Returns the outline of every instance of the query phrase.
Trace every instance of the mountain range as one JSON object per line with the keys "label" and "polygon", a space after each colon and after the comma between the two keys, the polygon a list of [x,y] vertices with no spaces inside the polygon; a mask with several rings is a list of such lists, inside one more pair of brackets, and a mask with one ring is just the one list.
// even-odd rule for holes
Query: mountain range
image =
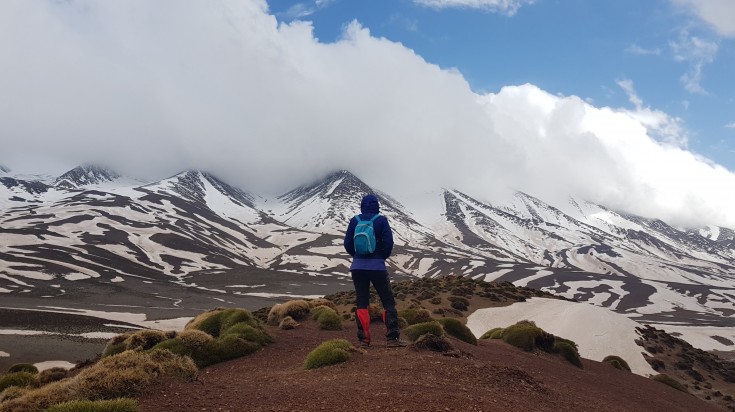
{"label": "mountain range", "polygon": [[[439,189],[429,197],[436,205],[437,213],[414,213],[394,197],[369,186],[348,171],[339,171],[273,198],[246,192],[202,171],[189,170],[156,182],[142,182],[101,167],[84,164],[57,177],[35,179],[16,175],[6,167],[0,168],[0,294],[22,298],[67,295],[83,300],[99,290],[142,294],[154,283],[209,293],[221,302],[237,295],[261,296],[292,292],[301,278],[326,289],[349,286],[349,257],[342,248],[343,233],[363,194],[376,193],[381,199],[381,212],[388,217],[396,240],[394,256],[387,262],[393,275],[427,277],[458,275],[491,281],[507,281],[603,306],[643,322],[716,328],[735,327],[735,230],[722,227],[683,228],[570,197],[564,204],[551,204],[521,191],[505,199],[487,203],[453,188]],[[257,273],[263,283],[247,277]]]}

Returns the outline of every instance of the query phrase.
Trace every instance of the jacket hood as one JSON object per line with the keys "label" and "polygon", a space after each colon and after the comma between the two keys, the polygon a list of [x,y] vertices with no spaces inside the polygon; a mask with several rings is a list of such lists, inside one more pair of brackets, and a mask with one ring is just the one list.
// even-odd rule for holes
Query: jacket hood
{"label": "jacket hood", "polygon": [[361,213],[379,213],[379,207],[380,207],[378,198],[374,194],[369,194],[362,198],[361,205]]}

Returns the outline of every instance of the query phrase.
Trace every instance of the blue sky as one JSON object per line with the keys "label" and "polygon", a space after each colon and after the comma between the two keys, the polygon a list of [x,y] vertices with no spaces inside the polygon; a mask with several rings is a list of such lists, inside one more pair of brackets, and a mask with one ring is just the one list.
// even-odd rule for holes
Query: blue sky
{"label": "blue sky", "polygon": [[[410,0],[323,0],[319,1],[269,1],[270,10],[282,23],[300,19],[312,22],[315,37],[324,42],[332,42],[340,38],[346,25],[355,19],[375,36],[402,43],[427,61],[445,68],[457,68],[476,92],[496,92],[503,86],[531,83],[553,94],[578,96],[597,106],[634,108],[629,95],[618,83],[629,79],[643,106],[662,111],[677,119],[688,138],[688,149],[735,171],[735,126],[735,110],[735,36],[727,22],[717,26],[698,13],[697,1],[647,0],[590,1],[586,0],[537,0],[529,4],[522,2],[514,13],[492,7],[494,0],[476,1],[479,7],[429,7]],[[713,0],[713,7],[721,7],[723,15],[734,14],[735,2]]]}

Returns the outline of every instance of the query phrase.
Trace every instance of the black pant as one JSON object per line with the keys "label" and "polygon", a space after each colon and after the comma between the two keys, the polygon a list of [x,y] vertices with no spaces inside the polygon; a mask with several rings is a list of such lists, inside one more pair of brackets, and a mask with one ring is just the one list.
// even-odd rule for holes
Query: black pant
{"label": "black pant", "polygon": [[352,270],[352,278],[356,293],[358,316],[356,316],[356,321],[358,329],[358,338],[362,341],[370,341],[369,320],[365,322],[365,314],[369,304],[370,290],[370,284],[372,284],[377,292],[384,310],[383,315],[383,319],[387,330],[386,337],[390,339],[394,339],[399,337],[400,333],[397,313],[395,305],[395,301],[390,284],[388,271]]}

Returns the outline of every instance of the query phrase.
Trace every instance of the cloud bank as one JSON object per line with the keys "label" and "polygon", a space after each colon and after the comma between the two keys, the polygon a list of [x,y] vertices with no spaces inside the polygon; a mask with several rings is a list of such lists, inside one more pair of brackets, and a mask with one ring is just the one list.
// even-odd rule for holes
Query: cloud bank
{"label": "cloud bank", "polygon": [[554,96],[533,85],[508,86],[492,94],[476,94],[458,71],[439,68],[399,43],[375,37],[357,22],[347,25],[340,41],[325,44],[315,39],[309,22],[278,24],[263,1],[200,1],[112,2],[99,0],[49,1],[8,0],[0,3],[0,91],[0,132],[1,162],[11,167],[22,159],[52,157],[71,162],[103,161],[127,173],[160,177],[187,168],[206,169],[241,187],[263,192],[278,192],[341,168],[349,169],[373,185],[399,197],[443,187],[455,187],[488,201],[502,188],[512,187],[549,199],[573,194],[614,207],[683,224],[716,223],[735,227],[735,174],[685,149],[686,137],[673,118],[644,106],[630,82],[622,81],[635,109],[596,108],[575,96]]}
{"label": "cloud bank", "polygon": [[500,13],[512,16],[523,6],[529,4],[533,4],[536,0],[413,0],[413,2],[420,5],[438,9],[451,8],[468,8]]}
{"label": "cloud bank", "polygon": [[672,0],[673,3],[690,9],[704,21],[710,25],[720,35],[726,37],[735,37],[735,3],[731,0]]}

